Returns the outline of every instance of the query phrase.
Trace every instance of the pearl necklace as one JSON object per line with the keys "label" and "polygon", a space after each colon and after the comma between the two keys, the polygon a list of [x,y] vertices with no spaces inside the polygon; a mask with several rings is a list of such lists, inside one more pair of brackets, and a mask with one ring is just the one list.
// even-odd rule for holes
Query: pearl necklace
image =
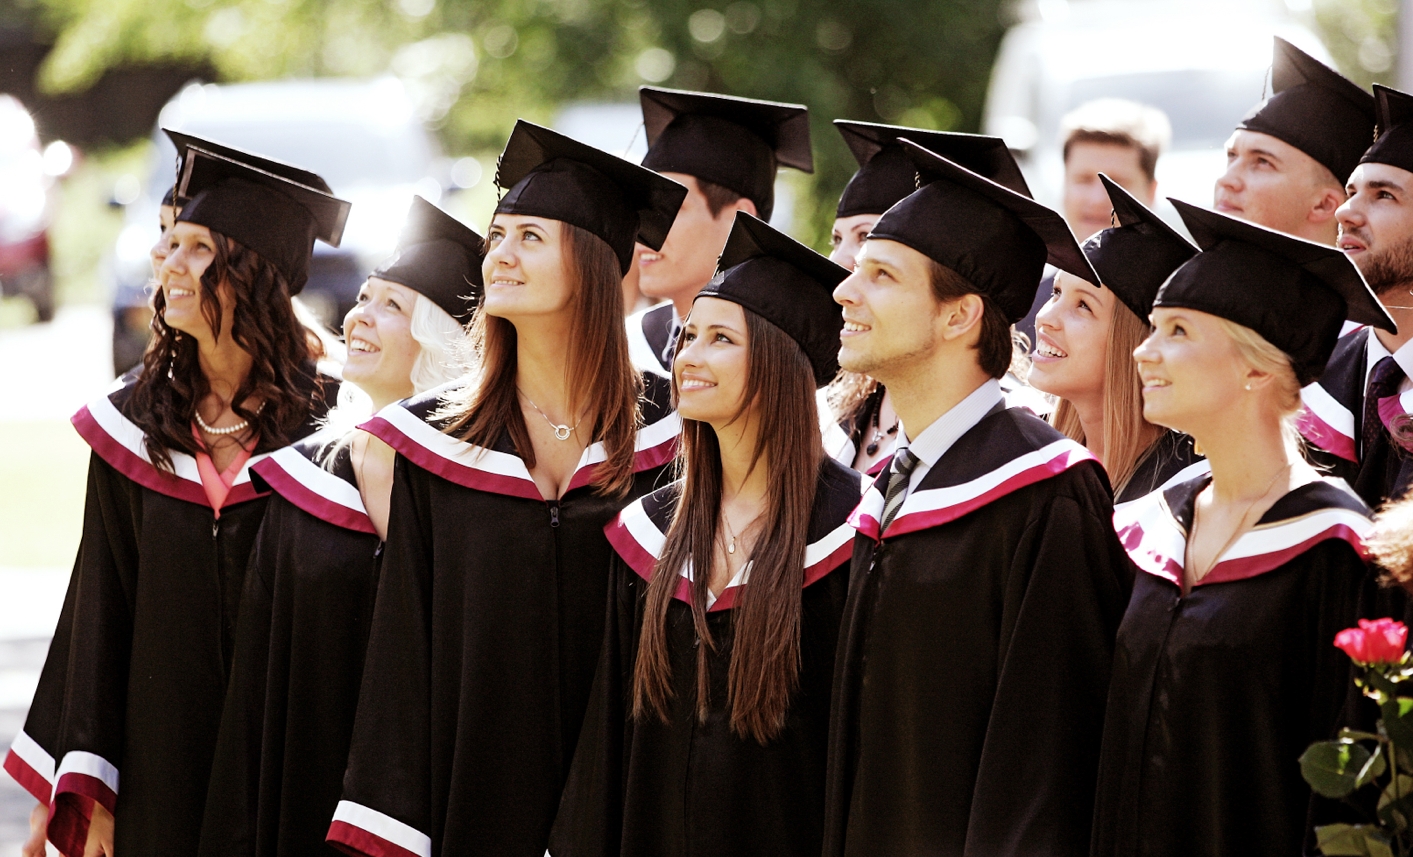
{"label": "pearl necklace", "polygon": [[199,428],[204,432],[212,435],[221,436],[225,436],[235,434],[243,431],[249,428],[249,420],[244,420],[232,426],[220,428],[214,428],[206,424],[197,409],[194,413],[195,420]]}

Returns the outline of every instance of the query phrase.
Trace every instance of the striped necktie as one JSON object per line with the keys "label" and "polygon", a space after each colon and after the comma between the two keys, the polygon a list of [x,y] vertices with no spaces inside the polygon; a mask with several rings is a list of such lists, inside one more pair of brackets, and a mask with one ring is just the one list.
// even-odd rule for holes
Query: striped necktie
{"label": "striped necktie", "polygon": [[1381,359],[1373,368],[1366,393],[1361,431],[1361,458],[1367,455],[1385,430],[1379,411],[1379,400],[1396,394],[1405,376],[1402,369],[1390,355]]}
{"label": "striped necktie", "polygon": [[885,504],[879,534],[883,535],[896,516],[906,496],[911,474],[919,463],[919,459],[907,448],[903,448],[894,455],[885,497]]}

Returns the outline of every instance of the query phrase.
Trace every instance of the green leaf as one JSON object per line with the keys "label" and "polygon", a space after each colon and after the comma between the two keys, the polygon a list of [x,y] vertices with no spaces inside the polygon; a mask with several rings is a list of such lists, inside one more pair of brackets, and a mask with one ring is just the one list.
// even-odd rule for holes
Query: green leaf
{"label": "green leaf", "polygon": [[1316,828],[1317,843],[1321,854],[1331,857],[1394,857],[1388,841],[1384,834],[1372,825],[1335,824]]}
{"label": "green leaf", "polygon": [[1323,796],[1335,799],[1345,798],[1356,789],[1361,772],[1370,759],[1372,754],[1361,745],[1347,741],[1323,741],[1311,744],[1299,760],[1303,777],[1315,792]]}
{"label": "green leaf", "polygon": [[1355,787],[1357,789],[1369,784],[1385,773],[1387,767],[1382,745],[1378,745],[1374,750],[1368,761],[1363,765],[1358,774]]}
{"label": "green leaf", "polygon": [[1378,803],[1378,814],[1381,821],[1399,835],[1410,828],[1410,821],[1413,817],[1413,776],[1399,774],[1396,779],[1391,781],[1384,789]]}
{"label": "green leaf", "polygon": [[1396,697],[1385,700],[1380,706],[1384,728],[1390,740],[1399,746],[1413,748],[1413,698],[1405,697]]}

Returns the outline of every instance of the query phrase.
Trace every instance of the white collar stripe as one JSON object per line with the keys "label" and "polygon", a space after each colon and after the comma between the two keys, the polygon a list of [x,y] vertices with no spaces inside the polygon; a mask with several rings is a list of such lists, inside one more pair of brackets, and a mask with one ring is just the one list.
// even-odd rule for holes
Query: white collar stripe
{"label": "white collar stripe", "polygon": [[651,307],[627,317],[626,324],[630,361],[636,369],[649,372],[662,377],[671,378],[670,373],[662,366],[659,355],[655,353],[645,334],[643,327],[646,315],[657,307]]}
{"label": "white collar stripe", "polygon": [[55,802],[64,793],[78,794],[96,801],[112,812],[115,807],[119,786],[119,770],[101,756],[83,751],[71,751],[65,755],[56,772],[55,789]]}
{"label": "white collar stripe", "polygon": [[1303,437],[1320,448],[1347,460],[1358,461],[1354,437],[1354,415],[1317,382],[1304,387],[1301,392],[1303,407],[1297,419],[1297,426]]}
{"label": "white collar stripe", "polygon": [[[1183,468],[1149,494],[1164,492],[1177,485],[1202,476],[1210,472],[1210,462],[1204,458]],[[1143,501],[1148,495],[1115,505],[1116,516],[1120,511]]]}
{"label": "white collar stripe", "polygon": [[327,840],[353,848],[355,853],[393,857],[431,857],[432,845],[430,836],[381,812],[351,801],[341,800],[335,809]]}
{"label": "white collar stripe", "polygon": [[292,448],[287,447],[277,451],[255,468],[256,472],[280,495],[305,512],[334,525],[365,533],[376,533],[357,489],[341,478],[325,470]]}

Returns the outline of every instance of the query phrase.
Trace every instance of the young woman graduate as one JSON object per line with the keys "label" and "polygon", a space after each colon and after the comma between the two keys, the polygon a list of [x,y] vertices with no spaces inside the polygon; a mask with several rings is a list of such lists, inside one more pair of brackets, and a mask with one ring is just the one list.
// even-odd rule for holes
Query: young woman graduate
{"label": "young woman graduate", "polygon": [[1131,354],[1151,330],[1147,322],[1155,295],[1170,274],[1199,251],[1117,184],[1100,174],[1118,224],[1093,235],[1081,246],[1103,284],[1092,284],[1060,270],[1054,278],[1054,293],[1035,319],[1037,338],[1028,381],[1035,388],[1060,398],[1049,420],[1063,434],[1083,444],[1104,464],[1114,489],[1116,504],[1132,501],[1162,487],[1196,477],[1208,468],[1188,437],[1144,420],[1140,380]]}
{"label": "young woman graduate", "polygon": [[[863,241],[884,212],[917,189],[916,170],[898,142],[901,137],[922,146],[1025,196],[1031,195],[1018,166],[1002,139],[988,136],[927,130],[835,119],[834,123],[860,166],[850,180],[840,198],[831,237],[831,260],[852,272]],[[826,451],[834,460],[873,476],[885,466],[895,446],[900,422],[884,387],[866,375],[844,371],[822,393],[829,410],[823,430]]]}
{"label": "young woman graduate", "polygon": [[631,500],[656,488],[681,433],[666,378],[641,376],[630,364],[620,288],[635,242],[659,247],[686,193],[680,185],[635,165],[521,120],[501,156],[496,183],[507,188],[488,229],[484,300],[471,326],[480,364],[463,385],[390,406],[363,427],[397,451],[389,525],[344,790],[327,838],[352,854],[542,856],[586,707],[604,627],[610,547],[602,528]]}
{"label": "young woman graduate", "polygon": [[1115,515],[1120,537],[1139,572],[1118,637],[1106,717],[1095,813],[1094,856],[1301,854],[1312,800],[1297,761],[1311,741],[1333,737],[1351,684],[1350,661],[1332,645],[1337,632],[1354,623],[1365,568],[1362,538],[1370,531],[1369,510],[1342,480],[1323,478],[1301,457],[1294,423],[1302,388],[1322,373],[1345,318],[1387,329],[1394,326],[1350,261],[1340,251],[1173,201],[1203,251],[1176,271],[1154,299],[1154,332],[1135,353],[1143,383],[1145,418],[1193,436],[1209,457],[1212,473],[1152,494]]}
{"label": "young woman graduate", "polygon": [[154,298],[154,336],[140,369],[121,380],[115,391],[81,409],[72,422],[92,448],[82,540],[65,603],[29,716],[6,761],[5,768],[48,808],[47,836],[64,854],[82,854],[88,847],[141,855],[195,854],[246,561],[266,504],[248,476],[252,460],[311,433],[335,394],[336,382],[317,375],[314,344],[296,319],[290,297],[304,285],[315,238],[337,244],[349,206],[309,184],[323,182],[311,173],[260,159],[235,160],[186,141],[180,151],[176,201],[183,206],[172,230]]}
{"label": "young woman graduate", "polygon": [[715,278],[700,292],[685,323],[674,361],[674,391],[683,427],[677,481],[629,505],[606,530],[614,546],[608,625],[591,703],[549,848],[556,857],[631,857],[668,854],[818,856],[821,844],[825,753],[834,650],[854,533],[846,518],[858,502],[858,474],[824,456],[817,429],[814,392],[836,375],[841,312],[830,293],[849,272],[745,213],[738,213]]}
{"label": "young woman graduate", "polygon": [[395,257],[371,273],[343,324],[348,349],[339,404],[324,429],[254,465],[254,480],[274,489],[251,555],[236,633],[232,676],[220,729],[202,833],[200,855],[308,855],[328,852],[325,837],[342,789],[387,518],[394,454],[390,447],[353,427],[380,408],[460,377],[469,354],[463,325],[480,296],[483,238],[420,197],[415,197]]}

